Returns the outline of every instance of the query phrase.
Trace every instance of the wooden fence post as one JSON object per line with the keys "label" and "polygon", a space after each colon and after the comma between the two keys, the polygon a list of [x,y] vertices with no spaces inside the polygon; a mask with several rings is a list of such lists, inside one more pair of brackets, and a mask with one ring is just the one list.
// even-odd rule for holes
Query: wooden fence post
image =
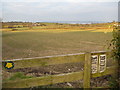
{"label": "wooden fence post", "polygon": [[84,73],[83,84],[83,88],[90,88],[90,84],[91,72],[91,53],[88,53],[88,51],[85,55],[84,69]]}

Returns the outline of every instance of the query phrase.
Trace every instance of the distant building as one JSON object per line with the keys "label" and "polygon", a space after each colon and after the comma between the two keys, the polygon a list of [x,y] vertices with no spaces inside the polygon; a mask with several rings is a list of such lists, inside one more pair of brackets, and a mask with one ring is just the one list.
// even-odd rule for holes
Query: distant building
{"label": "distant building", "polygon": [[116,27],[120,26],[119,24],[114,24],[114,26],[118,26]]}

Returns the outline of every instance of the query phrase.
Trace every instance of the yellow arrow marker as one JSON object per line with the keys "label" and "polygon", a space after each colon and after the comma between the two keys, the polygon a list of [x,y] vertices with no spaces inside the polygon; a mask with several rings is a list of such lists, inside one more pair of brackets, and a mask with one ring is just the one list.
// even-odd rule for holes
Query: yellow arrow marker
{"label": "yellow arrow marker", "polygon": [[7,62],[6,67],[9,68],[13,67],[12,63],[8,63]]}

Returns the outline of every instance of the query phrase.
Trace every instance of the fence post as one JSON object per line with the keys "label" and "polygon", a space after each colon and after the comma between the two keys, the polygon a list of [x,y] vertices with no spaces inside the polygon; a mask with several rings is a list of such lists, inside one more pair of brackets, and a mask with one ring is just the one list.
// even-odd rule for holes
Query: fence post
{"label": "fence post", "polygon": [[91,53],[87,53],[89,52],[85,53],[85,57],[84,68],[84,73],[83,84],[83,88],[90,88],[90,84],[91,72]]}

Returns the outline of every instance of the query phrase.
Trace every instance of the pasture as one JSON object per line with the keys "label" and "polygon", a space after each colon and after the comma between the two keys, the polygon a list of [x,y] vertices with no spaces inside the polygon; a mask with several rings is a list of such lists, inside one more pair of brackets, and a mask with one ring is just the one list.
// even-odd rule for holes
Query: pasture
{"label": "pasture", "polygon": [[[3,49],[2,51],[3,59],[8,59],[25,58],[32,57],[47,56],[54,55],[67,54],[85,52],[92,51],[96,51],[107,50],[108,46],[109,43],[112,37],[112,32],[111,34],[112,29],[85,29],[87,30],[81,29],[45,29],[41,29],[37,28],[35,31],[35,29],[29,30],[20,30],[16,31],[4,30],[2,36],[3,43],[2,44]],[[105,33],[106,32],[108,33]]]}
{"label": "pasture", "polygon": [[[73,88],[74,87],[86,87],[86,85],[88,84],[82,82],[85,80],[85,82],[89,82],[90,85],[90,80],[91,82],[91,87],[110,87],[109,82],[105,81],[110,78],[109,75],[110,74],[114,73],[114,68],[112,69],[111,65],[115,65],[112,61],[108,61],[112,59],[107,55],[109,59],[107,60],[107,68],[105,72],[98,74],[100,73],[94,74],[90,74],[91,72],[89,71],[91,66],[90,61],[90,53],[86,55],[87,54],[75,55],[71,56],[73,54],[76,53],[99,51],[103,51],[108,50],[108,48],[112,38],[112,31],[113,29],[108,26],[102,26],[104,25],[98,26],[98,23],[94,26],[83,26],[83,27],[79,25],[72,26],[64,24],[63,25],[58,27],[58,26],[54,24],[49,24],[51,25],[32,27],[33,28],[26,27],[28,28],[3,28],[2,31],[2,41],[3,39],[2,48],[2,52],[3,60],[9,60],[16,59],[20,59],[14,62],[15,66],[13,70],[9,71],[7,70],[3,70],[3,80],[4,82],[3,87],[32,87],[32,86],[39,87],[48,87],[43,85],[45,85],[53,84],[53,87],[57,87],[55,85],[58,87],[72,87],[68,85],[69,82]],[[103,84],[97,82],[99,82],[103,80],[99,79],[94,77],[101,77],[102,79],[105,77],[108,79],[104,79]],[[46,56],[55,56],[53,55],[58,55],[58,56],[50,58],[48,57],[39,59],[41,57]],[[23,58],[30,58],[30,57],[34,58],[35,57],[39,57],[39,58],[33,59],[24,60]],[[64,54],[69,54],[70,56],[66,56],[59,57],[59,56]],[[91,80],[90,79],[89,75],[91,75]],[[59,85],[63,83],[63,86]],[[63,82],[68,82],[65,86],[66,83]],[[96,82],[97,83],[92,83],[92,82]],[[89,77],[89,79],[85,78]],[[104,54],[105,52],[101,53]],[[12,81],[12,84],[8,84],[11,83]],[[110,66],[111,68],[108,67]],[[94,80],[96,79],[97,81]],[[49,86],[52,87],[51,85]],[[26,85],[27,82],[27,86]]]}

